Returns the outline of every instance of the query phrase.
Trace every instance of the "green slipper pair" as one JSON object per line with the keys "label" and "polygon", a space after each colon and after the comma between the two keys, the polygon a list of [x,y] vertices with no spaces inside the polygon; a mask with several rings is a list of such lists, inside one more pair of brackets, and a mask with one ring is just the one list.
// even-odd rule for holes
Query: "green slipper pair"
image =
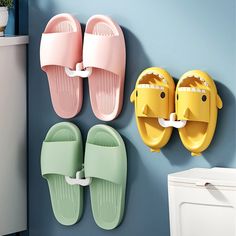
{"label": "green slipper pair", "polygon": [[[88,133],[85,150],[84,165],[84,172],[85,178],[91,178],[92,182],[89,186],[90,190],[92,209],[93,214],[96,224],[102,228],[108,230],[113,229],[119,225],[122,219],[124,210],[127,169],[127,162],[125,146],[123,141],[119,133],[109,126],[103,125],[95,125]],[[42,176],[47,180],[49,188],[52,206],[55,217],[62,225],[72,225],[80,220],[83,210],[83,187],[79,185],[70,185],[66,180],[67,177],[75,178],[77,173],[83,169],[83,147],[81,134],[79,128],[74,124],[67,122],[62,122],[51,127],[47,134],[42,146],[41,157],[41,166]]]}

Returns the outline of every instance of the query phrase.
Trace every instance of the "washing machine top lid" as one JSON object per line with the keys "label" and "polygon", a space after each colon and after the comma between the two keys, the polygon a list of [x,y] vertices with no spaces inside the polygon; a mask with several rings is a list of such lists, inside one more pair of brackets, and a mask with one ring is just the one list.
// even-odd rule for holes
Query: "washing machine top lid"
{"label": "washing machine top lid", "polygon": [[236,187],[236,169],[230,168],[219,168],[215,167],[217,168],[206,169],[208,168],[196,168],[184,171],[171,174],[168,175],[168,181],[170,182],[181,183],[185,183],[194,184],[198,186],[214,185],[215,186]]}

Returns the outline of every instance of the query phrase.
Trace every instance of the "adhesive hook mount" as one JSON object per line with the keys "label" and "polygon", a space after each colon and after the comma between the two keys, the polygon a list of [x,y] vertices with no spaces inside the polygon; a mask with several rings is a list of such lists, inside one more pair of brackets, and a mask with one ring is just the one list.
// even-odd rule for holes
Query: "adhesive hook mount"
{"label": "adhesive hook mount", "polygon": [[81,169],[83,170],[77,172],[76,174],[76,178],[72,178],[68,176],[65,176],[65,178],[66,182],[70,185],[74,185],[87,186],[91,184],[92,180],[92,178],[88,177],[90,178],[84,178],[84,169]]}
{"label": "adhesive hook mount", "polygon": [[168,120],[166,120],[162,118],[158,118],[158,121],[161,126],[165,128],[169,127],[182,128],[186,125],[187,121],[185,120],[176,120],[176,115],[175,113],[171,113],[170,115],[170,119]]}
{"label": "adhesive hook mount", "polygon": [[82,61],[81,63],[77,63],[76,65],[76,69],[74,70],[69,69],[71,68],[65,67],[65,73],[68,75],[66,76],[73,77],[78,77],[78,76],[82,78],[86,78],[90,76],[92,73],[92,68],[90,67],[84,68]]}

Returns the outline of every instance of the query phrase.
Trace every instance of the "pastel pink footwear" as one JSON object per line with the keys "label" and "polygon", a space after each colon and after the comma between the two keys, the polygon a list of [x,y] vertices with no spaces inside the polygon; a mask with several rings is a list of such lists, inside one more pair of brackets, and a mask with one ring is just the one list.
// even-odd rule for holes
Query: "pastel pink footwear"
{"label": "pastel pink footwear", "polygon": [[82,61],[82,33],[80,24],[78,20],[69,14],[60,14],[53,17],[48,23],[43,34],[42,34],[40,50],[40,58],[42,70],[46,72],[48,78],[52,103],[55,111],[61,118],[71,118],[77,115],[81,109],[83,98],[83,85],[82,78],[78,77],[69,77],[65,72],[65,68],[74,69],[76,68],[76,64]]}
{"label": "pastel pink footwear", "polygon": [[90,98],[93,111],[96,117],[101,120],[108,121],[112,120],[118,116],[122,108],[123,102],[123,96],[125,72],[126,55],[125,44],[123,33],[119,25],[110,18],[102,15],[95,15],[89,19],[87,23],[84,37],[83,56],[83,64],[85,68],[92,68],[92,73],[89,77],[89,86]]}

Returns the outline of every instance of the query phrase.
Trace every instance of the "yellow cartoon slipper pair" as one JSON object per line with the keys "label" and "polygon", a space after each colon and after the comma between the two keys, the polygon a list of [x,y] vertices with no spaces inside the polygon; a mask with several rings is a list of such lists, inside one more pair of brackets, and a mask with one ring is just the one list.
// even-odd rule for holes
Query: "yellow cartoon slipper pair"
{"label": "yellow cartoon slipper pair", "polygon": [[160,68],[153,67],[145,70],[141,73],[136,83],[136,87],[132,93],[130,100],[134,103],[136,120],[139,132],[145,144],[151,148],[151,151],[159,152],[161,148],[165,146],[169,140],[172,132],[173,127],[178,128],[180,137],[183,144],[191,153],[194,157],[200,155],[209,145],[213,137],[216,125],[217,119],[218,108],[221,109],[223,105],[221,99],[217,93],[217,90],[214,82],[208,74],[199,70],[190,71],[184,74],[180,79],[175,90],[175,85],[173,79],[168,72]]}

